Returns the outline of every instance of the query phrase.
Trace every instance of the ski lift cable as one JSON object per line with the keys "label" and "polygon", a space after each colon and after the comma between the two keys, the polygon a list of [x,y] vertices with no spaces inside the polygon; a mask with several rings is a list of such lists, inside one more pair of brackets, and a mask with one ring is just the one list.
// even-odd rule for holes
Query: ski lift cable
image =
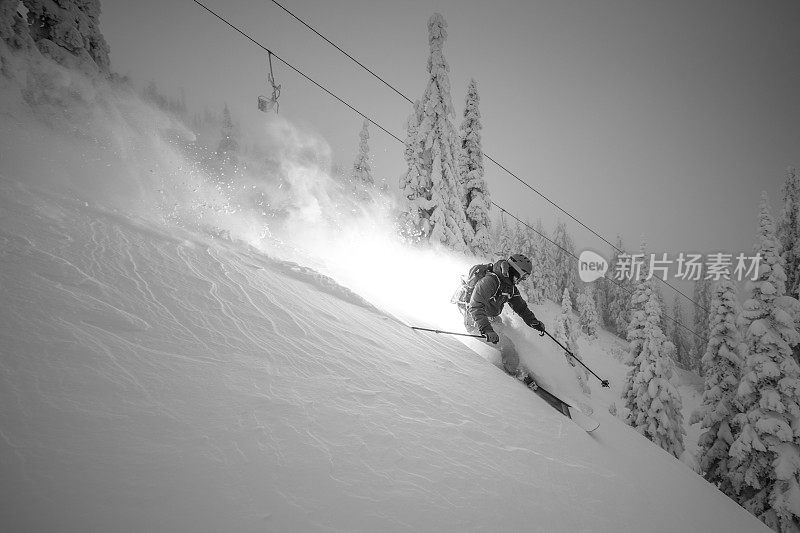
{"label": "ski lift cable", "polygon": [[413,101],[400,91],[354,57],[322,34],[281,4],[275,0],[271,0],[273,3],[299,22],[322,39],[335,48],[380,81],[389,88],[403,98],[409,103],[413,105]]}
{"label": "ski lift cable", "polygon": [[383,131],[389,136],[402,143],[402,139],[371,119],[366,115],[322,85],[291,64],[274,52],[254,39],[246,33],[214,11],[198,0],[192,0],[192,1],[263,50],[269,53],[283,64],[344,105],[363,118],[369,121]]}
{"label": "ski lift cable", "polygon": [[[615,250],[620,254],[625,251],[619,248],[600,234],[535,188],[501,163],[485,152],[484,157],[532,191],[554,207]],[[322,34],[284,6],[275,0],[271,1],[307,28],[361,67],[386,86],[413,105],[413,101],[401,91],[389,83],[383,78],[367,67],[350,54]],[[662,278],[657,278],[663,283],[707,313],[710,312],[707,308],[691,298],[675,286]]]}
{"label": "ski lift cable", "polygon": [[[551,239],[546,235],[540,232],[508,211],[498,204],[493,201],[490,202],[501,211],[501,216],[504,213],[514,219],[520,224],[528,228],[560,250],[560,251],[579,262],[579,257],[572,252],[564,248]],[[682,328],[695,336],[706,344],[709,340],[688,327],[669,314],[664,313],[664,317],[672,322],[677,326]],[[613,277],[606,276],[604,275],[601,279],[612,282],[628,294],[633,295],[635,290],[625,286]],[[655,279],[662,279],[657,277]]]}
{"label": "ski lift cable", "polygon": [[[365,114],[307,75],[296,67],[292,65],[241,30],[198,0],[191,0],[246,38],[254,44],[274,56],[285,65],[360,116],[373,124],[392,138],[404,145],[405,144],[402,139]],[[565,253],[577,260],[577,256],[561,247],[545,235],[539,232],[504,208],[492,201],[493,205],[520,223],[528,227]],[[677,325],[704,341],[708,341],[699,334],[665,313],[665,315]],[[603,277],[614,283],[622,289],[631,294],[634,292],[613,278]]]}

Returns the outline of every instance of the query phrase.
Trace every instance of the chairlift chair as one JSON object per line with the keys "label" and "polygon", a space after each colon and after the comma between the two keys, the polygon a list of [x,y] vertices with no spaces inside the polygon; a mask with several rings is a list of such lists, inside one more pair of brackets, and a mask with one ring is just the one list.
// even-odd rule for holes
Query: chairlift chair
{"label": "chairlift chair", "polygon": [[274,108],[277,115],[279,106],[278,101],[281,90],[281,85],[276,85],[274,78],[271,58],[272,54],[268,50],[269,68],[270,70],[267,76],[267,79],[272,88],[272,93],[270,97],[267,97],[263,95],[259,95],[258,100],[258,109],[263,112],[268,112]]}

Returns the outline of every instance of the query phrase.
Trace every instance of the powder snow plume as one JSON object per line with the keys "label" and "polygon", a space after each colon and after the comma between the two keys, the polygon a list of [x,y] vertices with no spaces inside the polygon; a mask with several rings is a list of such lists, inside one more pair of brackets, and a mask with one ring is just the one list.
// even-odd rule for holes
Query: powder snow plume
{"label": "powder snow plume", "polygon": [[[270,228],[271,236],[248,241],[271,254],[316,268],[367,299],[374,304],[408,323],[463,330],[457,310],[449,303],[462,275],[467,271],[472,261],[444,250],[409,246],[397,237],[392,202],[388,197],[375,193],[367,201],[355,202],[338,185],[327,170],[329,149],[323,140],[299,130],[286,122],[270,124],[268,139],[281,139],[281,170],[292,192],[282,199],[288,216]],[[323,157],[310,157],[315,153]]]}
{"label": "powder snow plume", "polygon": [[88,204],[160,225],[176,226],[216,238],[246,243],[266,254],[313,268],[361,295],[378,307],[411,324],[463,331],[459,314],[449,301],[461,278],[475,260],[450,254],[446,251],[408,246],[397,237],[393,202],[388,195],[376,193],[368,199],[354,200],[347,180],[331,176],[333,154],[328,143],[317,135],[306,132],[279,116],[267,116],[255,142],[259,147],[259,156],[241,156],[239,165],[221,165],[213,150],[220,131],[197,132],[172,115],[141,99],[131,87],[90,81],[81,75],[49,63],[25,65],[32,75],[1,88],[3,112],[16,119],[0,124],[2,138],[9,140],[0,163],[0,172],[44,189],[66,193]]}

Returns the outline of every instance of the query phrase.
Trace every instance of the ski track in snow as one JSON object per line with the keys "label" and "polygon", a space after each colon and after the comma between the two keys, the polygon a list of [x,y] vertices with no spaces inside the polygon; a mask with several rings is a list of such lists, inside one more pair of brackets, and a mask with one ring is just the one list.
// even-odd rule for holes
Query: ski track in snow
{"label": "ski track in snow", "polygon": [[[519,531],[753,531],[758,523],[679,464],[640,440],[606,413],[597,413],[604,426],[590,436],[457,340],[414,332],[331,279],[299,265],[268,258],[234,243],[208,242],[177,229],[168,234],[68,197],[41,194],[0,179],[0,292],[2,299],[0,342],[0,519],[14,531]],[[536,338],[521,336],[518,341],[533,351]]]}

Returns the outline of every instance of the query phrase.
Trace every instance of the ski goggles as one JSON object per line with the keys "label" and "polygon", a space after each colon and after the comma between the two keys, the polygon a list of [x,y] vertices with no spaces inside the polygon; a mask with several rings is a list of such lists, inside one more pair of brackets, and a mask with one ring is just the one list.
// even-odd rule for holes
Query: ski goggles
{"label": "ski goggles", "polygon": [[530,273],[528,272],[519,272],[516,268],[512,266],[513,271],[517,274],[517,283],[521,282],[525,280],[529,277]]}

